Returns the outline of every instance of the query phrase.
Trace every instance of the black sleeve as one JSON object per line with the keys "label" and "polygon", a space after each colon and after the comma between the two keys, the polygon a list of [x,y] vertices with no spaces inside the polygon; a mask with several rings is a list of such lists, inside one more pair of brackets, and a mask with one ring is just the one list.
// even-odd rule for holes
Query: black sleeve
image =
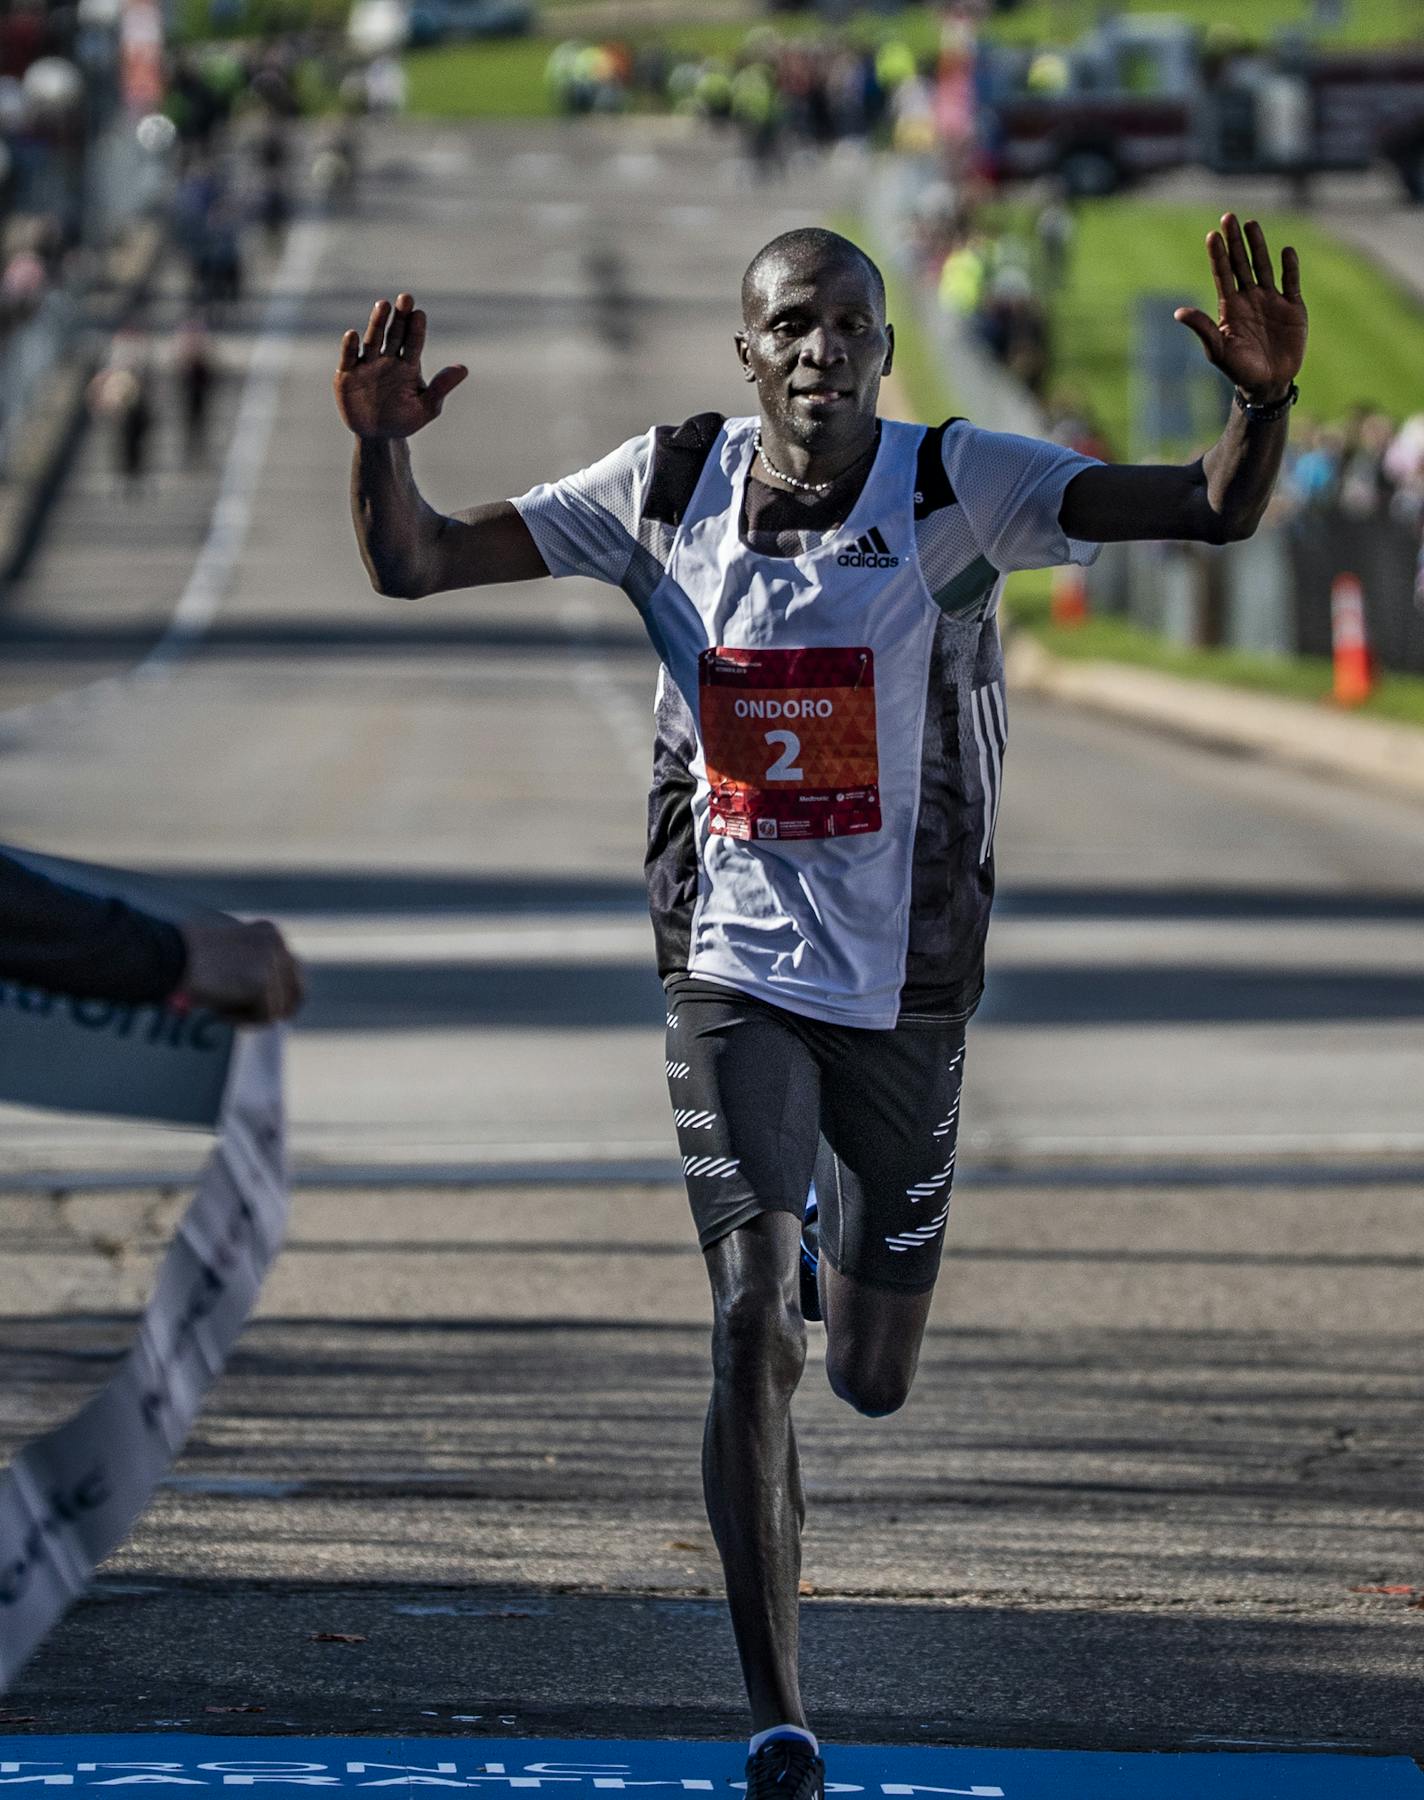
{"label": "black sleeve", "polygon": [[180,984],[187,956],[183,938],[177,927],[134,908],[117,898],[94,896],[54,881],[0,852],[0,979],[80,997],[144,1003],[165,1000]]}

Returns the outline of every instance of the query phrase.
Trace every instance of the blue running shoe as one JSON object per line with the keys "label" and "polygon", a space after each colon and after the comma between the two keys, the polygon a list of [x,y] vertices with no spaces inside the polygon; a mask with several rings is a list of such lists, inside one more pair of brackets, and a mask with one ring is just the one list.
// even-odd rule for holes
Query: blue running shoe
{"label": "blue running shoe", "polygon": [[819,1209],[814,1181],[810,1188],[803,1215],[800,1249],[799,1268],[800,1299],[803,1316],[807,1321],[822,1321],[822,1315],[818,1282],[819,1260]]}
{"label": "blue running shoe", "polygon": [[823,1760],[803,1737],[771,1737],[748,1761],[746,1767],[746,1800],[825,1800],[825,1776]]}

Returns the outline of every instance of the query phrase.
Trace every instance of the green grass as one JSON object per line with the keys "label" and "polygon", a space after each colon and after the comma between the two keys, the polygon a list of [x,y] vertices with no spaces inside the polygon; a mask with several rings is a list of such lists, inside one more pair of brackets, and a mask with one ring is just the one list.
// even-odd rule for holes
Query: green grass
{"label": "green grass", "polygon": [[[1204,29],[1229,24],[1249,43],[1264,43],[1283,28],[1299,29],[1309,9],[1298,0],[1179,0],[1130,0],[1120,10],[1169,13],[1186,18]],[[996,39],[1019,44],[1067,43],[1092,28],[1103,9],[1099,0],[1030,0],[1013,11],[996,17],[990,28]],[[1413,42],[1419,31],[1418,0],[1347,0],[1344,23],[1336,30],[1321,35],[1326,44],[1357,46]]]}
{"label": "green grass", "polygon": [[[1214,313],[1214,296],[1203,239],[1216,220],[1209,208],[1125,198],[1083,203],[1069,280],[1054,306],[1055,390],[1089,405],[1117,456],[1132,455],[1130,363],[1134,303],[1142,293],[1161,293],[1164,312],[1185,301]],[[1260,216],[1274,253],[1293,242],[1301,258],[1303,291],[1310,314],[1310,342],[1301,379],[1301,412],[1317,418],[1335,418],[1360,401],[1374,402],[1399,416],[1424,407],[1424,361],[1417,352],[1424,308],[1380,271],[1301,214],[1272,210]],[[1024,223],[1022,207],[999,208],[1001,224]]]}
{"label": "green grass", "polygon": [[[1050,571],[1033,571],[1014,576],[1007,587],[1007,615],[1012,626],[1027,630],[1052,653],[1066,658],[1124,663],[1191,679],[1209,681],[1294,700],[1329,704],[1333,669],[1327,658],[1281,657],[1221,648],[1195,648],[1174,644],[1116,617],[1091,617],[1078,626],[1053,625],[1050,616]],[[1366,716],[1424,726],[1424,677],[1392,673],[1384,675],[1369,700],[1355,710]]]}
{"label": "green grass", "polygon": [[536,39],[433,47],[409,53],[403,60],[408,82],[407,113],[432,118],[511,118],[547,115],[553,110],[543,74],[551,45]]}

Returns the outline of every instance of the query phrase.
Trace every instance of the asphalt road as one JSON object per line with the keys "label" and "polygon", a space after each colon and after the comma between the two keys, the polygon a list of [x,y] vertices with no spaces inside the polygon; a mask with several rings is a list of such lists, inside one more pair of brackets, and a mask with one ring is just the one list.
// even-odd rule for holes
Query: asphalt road
{"label": "asphalt road", "polygon": [[[292,1243],[178,1470],[136,1535],[7,1698],[22,1731],[163,1729],[694,1735],[737,1731],[741,1699],[696,1477],[708,1305],[670,1162],[658,1002],[638,881],[653,661],[621,596],[571,582],[398,604],[370,594],[345,515],[348,451],[327,386],[340,331],[403,285],[430,311],[432,363],[467,360],[473,374],[415,449],[419,479],[438,506],[501,495],[585,462],[652,421],[743,404],[729,345],[737,274],[766,236],[854,200],[854,164],[802,171],[791,188],[752,193],[723,149],[601,127],[386,134],[358,215],[303,224],[228,328],[224,432],[242,447],[222,472],[165,466],[141,502],[120,502],[91,444],[32,578],[0,628],[0,806],[13,841],[151,871],[212,900],[281,918],[313,966],[313,999],[291,1046],[297,1197]],[[958,1209],[917,1393],[901,1416],[872,1425],[839,1407],[813,1369],[799,1406],[808,1484],[807,1698],[828,1733],[881,1741],[1172,1746],[1250,1740],[1424,1750],[1419,1683],[1420,1171],[1424,1164],[1424,814],[1407,803],[1037,703],[1015,708],[990,993],[971,1037]],[[11,1446],[78,1404],[119,1347],[201,1148],[190,1136],[10,1111],[0,1116],[0,1435]]]}

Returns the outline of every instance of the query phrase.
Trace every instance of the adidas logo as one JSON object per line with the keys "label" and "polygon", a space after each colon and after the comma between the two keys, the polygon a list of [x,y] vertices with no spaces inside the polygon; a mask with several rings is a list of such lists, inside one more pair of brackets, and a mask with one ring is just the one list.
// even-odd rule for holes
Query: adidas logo
{"label": "adidas logo", "polygon": [[839,566],[890,568],[898,566],[900,558],[893,554],[878,528],[873,528],[856,540],[854,548],[841,554],[837,559]]}

